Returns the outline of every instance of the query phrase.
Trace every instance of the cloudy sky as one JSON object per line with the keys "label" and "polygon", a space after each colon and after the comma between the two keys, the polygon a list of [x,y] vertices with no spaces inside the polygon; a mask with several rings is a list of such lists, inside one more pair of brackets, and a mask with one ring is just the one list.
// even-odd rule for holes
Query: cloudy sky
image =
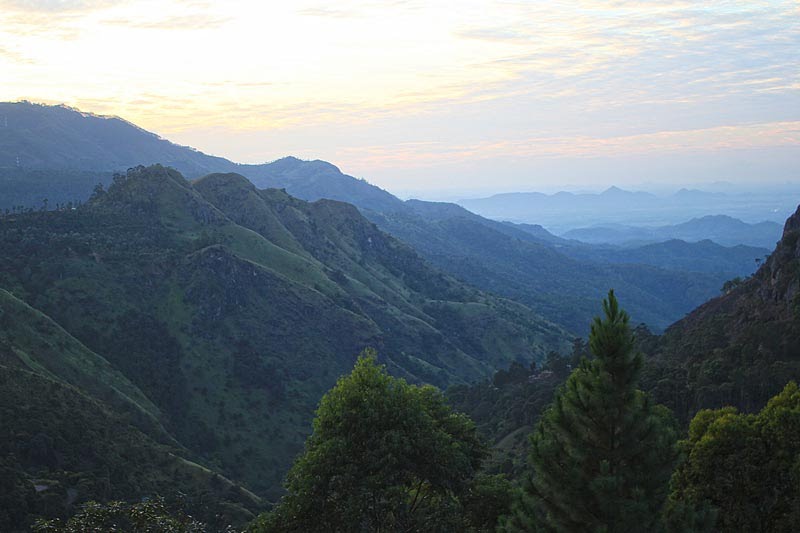
{"label": "cloudy sky", "polygon": [[205,1],[0,0],[0,99],[68,104],[93,113],[118,115],[174,141],[241,162],[264,162],[288,155],[329,160],[345,171],[399,193],[412,192],[433,195],[468,191],[600,188],[613,184],[655,188],[716,183],[800,181],[800,4],[796,1],[641,1],[341,1],[337,2]]}

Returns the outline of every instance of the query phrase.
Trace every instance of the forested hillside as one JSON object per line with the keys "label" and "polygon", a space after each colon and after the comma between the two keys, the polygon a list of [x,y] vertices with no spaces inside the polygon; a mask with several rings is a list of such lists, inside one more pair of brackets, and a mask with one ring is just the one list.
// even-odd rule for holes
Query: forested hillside
{"label": "forested hillside", "polygon": [[[141,427],[265,497],[274,499],[291,458],[301,449],[318,399],[353,362],[363,347],[376,347],[393,373],[414,381],[446,385],[478,379],[516,360],[528,363],[566,346],[570,335],[521,305],[481,293],[434,269],[405,245],[378,230],[350,205],[328,200],[308,204],[277,190],[260,191],[239,175],[211,175],[192,185],[175,171],[157,166],[132,169],[80,208],[7,215],[2,218],[0,284],[5,291],[4,320],[15,327],[7,332],[4,364],[25,368],[102,402]],[[3,396],[4,408],[13,408],[24,399]],[[9,445],[23,447],[27,436],[8,439]],[[41,341],[31,331],[49,331],[50,341]],[[111,494],[129,497],[133,493],[114,489]],[[103,496],[87,489],[80,497]]]}
{"label": "forested hillside", "polygon": [[[637,346],[646,356],[642,376],[642,389],[650,393],[655,401],[670,407],[684,428],[698,411],[732,406],[746,413],[758,411],[790,381],[800,379],[800,207],[786,222],[782,238],[774,251],[754,275],[729,289],[727,293],[713,299],[670,327],[663,336],[655,336],[642,325],[635,330]],[[455,407],[469,414],[483,433],[495,446],[491,469],[519,474],[528,444],[527,436],[571,368],[577,367],[581,358],[591,356],[585,343],[577,341],[570,356],[552,356],[542,365],[530,368],[516,365],[476,385],[452,387],[448,393]]]}
{"label": "forested hillside", "polygon": [[[530,225],[515,226],[486,219],[453,204],[416,201],[404,202],[372,184],[345,174],[332,164],[322,161],[304,161],[291,157],[260,165],[241,165],[168,142],[121,119],[95,116],[60,106],[44,106],[27,103],[0,104],[0,111],[9,118],[8,126],[0,129],[0,151],[12,159],[0,162],[0,208],[36,210],[74,205],[87,199],[97,181],[108,186],[114,173],[137,165],[158,163],[174,167],[190,179],[216,172],[237,172],[262,188],[283,188],[291,195],[304,200],[333,199],[351,203],[380,228],[412,246],[421,255],[447,273],[484,290],[522,303],[576,334],[585,334],[596,302],[608,287],[616,287],[636,321],[647,323],[653,330],[661,330],[716,294],[726,280],[750,273],[742,264],[749,251],[695,245],[690,252],[690,260],[677,263],[660,250],[631,250],[609,255],[608,250],[570,244]],[[24,154],[17,163],[15,153]],[[755,269],[755,256],[749,260]]]}
{"label": "forested hillside", "polygon": [[746,412],[751,412],[760,408],[790,380],[800,380],[800,207],[797,212],[786,221],[782,237],[775,250],[753,276],[730,288],[727,293],[708,302],[668,329],[662,337],[645,344],[644,348],[651,356],[644,381],[659,401],[673,408],[683,420],[700,409],[733,405]]}

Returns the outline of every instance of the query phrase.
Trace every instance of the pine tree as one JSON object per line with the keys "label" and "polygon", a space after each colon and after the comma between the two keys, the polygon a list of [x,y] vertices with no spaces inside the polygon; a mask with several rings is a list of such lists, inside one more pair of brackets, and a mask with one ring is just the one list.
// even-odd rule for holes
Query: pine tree
{"label": "pine tree", "polygon": [[630,327],[628,314],[620,308],[612,290],[603,304],[605,319],[596,318],[591,326],[589,345],[594,359],[584,359],[557,394],[553,404],[543,415],[531,439],[530,465],[533,470],[515,514],[509,520],[505,529],[531,531],[563,531],[622,532],[653,531],[658,529],[660,512],[667,495],[669,478],[675,459],[676,428],[671,414],[665,407],[652,405],[647,395],[637,389],[638,378],[643,364],[643,356],[634,349],[634,337]]}

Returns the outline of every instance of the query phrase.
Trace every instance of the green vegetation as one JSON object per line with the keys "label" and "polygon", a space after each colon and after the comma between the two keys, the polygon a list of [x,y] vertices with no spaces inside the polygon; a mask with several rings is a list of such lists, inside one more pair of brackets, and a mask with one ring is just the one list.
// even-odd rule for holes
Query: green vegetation
{"label": "green vegetation", "polygon": [[260,499],[219,474],[185,459],[191,453],[173,443],[164,443],[134,427],[129,418],[116,413],[103,404],[71,386],[25,370],[0,366],[0,421],[0,511],[0,530],[10,532],[26,530],[36,516],[65,519],[82,504],[91,500],[138,500],[144,496],[160,494],[178,506],[218,527],[246,522],[265,505]]}
{"label": "green vegetation", "polygon": [[676,458],[674,445],[677,435],[669,411],[662,407],[652,405],[648,397],[636,388],[643,361],[642,355],[636,351],[627,313],[620,309],[612,290],[603,305],[605,319],[596,318],[591,327],[589,346],[594,357],[591,361],[584,359],[557,394],[554,403],[544,414],[531,438],[530,463],[534,472],[525,487],[525,496],[506,528],[512,531],[571,531],[584,530],[614,532],[653,531],[659,522],[660,511],[667,495],[667,484]]}
{"label": "green vegetation", "polygon": [[[214,531],[245,524],[280,499],[274,510],[252,522],[254,530],[328,530],[493,531],[502,514],[508,529],[729,531],[789,531],[798,520],[800,393],[789,381],[800,377],[800,211],[788,220],[780,245],[753,276],[736,283],[657,337],[641,326],[633,334],[611,295],[604,319],[594,324],[589,345],[576,341],[554,321],[583,332],[601,287],[617,286],[637,319],[662,326],[718,289],[718,277],[666,271],[642,265],[599,265],[563,256],[553,242],[470,214],[453,205],[401,201],[324,163],[287,159],[259,167],[238,166],[175,146],[117,120],[83,117],[109,142],[85,144],[98,133],[78,128],[74,110],[19,104],[42,115],[29,123],[10,113],[13,125],[0,138],[0,183],[36,201],[12,199],[0,226],[0,530],[14,532],[37,526],[41,531],[128,530]],[[413,244],[425,258],[367,221],[354,206],[331,200],[302,201],[281,190],[259,190],[239,174],[210,174],[192,183],[165,166],[137,167],[112,177],[108,170],[139,161],[142,153],[166,162],[176,157],[191,176],[238,169],[303,196],[351,199],[379,226]],[[48,152],[41,170],[13,167],[1,158],[17,151],[33,162],[35,140],[53,148],[61,135],[81,149]],[[662,523],[657,523],[672,462],[675,433],[670,414],[656,403],[670,407],[687,432]],[[75,189],[86,192],[97,177],[104,183],[84,205],[68,204]],[[81,159],[98,161],[97,171],[57,171]],[[443,271],[515,300],[506,300],[467,286]],[[630,252],[641,261],[663,253],[661,248]],[[355,362],[355,355],[370,345],[381,353]],[[52,117],[56,136],[37,132]],[[433,386],[447,388],[455,412]],[[56,179],[65,187],[39,194]],[[549,322],[518,301],[547,312]],[[285,489],[279,484],[294,459]],[[513,513],[511,492],[521,493]]]}
{"label": "green vegetation", "polygon": [[[384,367],[376,365],[376,353],[368,351],[358,359],[352,372],[322,398],[314,423],[314,432],[287,477],[287,493],[271,512],[252,525],[252,531],[297,532],[406,531],[491,531],[508,498],[510,487],[499,478],[476,478],[476,472],[485,453],[471,421],[463,415],[452,412],[441,393],[432,387],[408,385],[404,380],[391,377]],[[475,505],[466,512],[467,504]]]}
{"label": "green vegetation", "polygon": [[553,400],[556,390],[566,379],[572,368],[577,367],[581,358],[589,353],[583,341],[575,341],[572,354],[563,356],[551,351],[544,363],[527,367],[518,363],[513,363],[508,370],[499,370],[494,377],[473,385],[457,385],[447,389],[447,398],[456,410],[469,414],[476,424],[481,437],[492,445],[490,457],[484,462],[483,469],[490,473],[502,473],[514,478],[520,478],[527,469],[526,458],[528,451],[529,436],[536,424],[540,415]]}
{"label": "green vegetation", "polygon": [[[239,481],[263,498],[275,500],[283,493],[279,483],[311,429],[314,406],[365,346],[376,346],[389,371],[414,383],[427,382],[441,387],[479,379],[517,359],[526,365],[568,345],[568,334],[523,306],[477,291],[434,269],[410,249],[369,224],[354,207],[334,201],[303,202],[278,191],[258,191],[239,175],[214,175],[192,185],[173,170],[157,167],[131,169],[78,209],[14,214],[3,217],[0,235],[0,322],[0,364],[23,369],[74,388],[153,440],[180,449],[180,455],[218,475]],[[168,478],[158,478],[116,492],[80,491],[79,501],[136,498],[159,493],[168,496],[175,484]],[[20,412],[9,395],[1,396],[0,404],[12,413]],[[14,433],[7,438],[14,449],[26,446],[24,437]],[[43,516],[62,516],[74,508],[47,509]],[[115,457],[99,455],[98,468],[111,467]],[[38,473],[18,468],[23,481]],[[189,485],[185,491],[193,496],[206,490]],[[88,470],[85,476],[102,480],[101,475]],[[77,448],[64,452],[77,461]],[[74,418],[65,415],[62,422],[69,427]]]}
{"label": "green vegetation", "polygon": [[168,509],[163,499],[158,498],[150,501],[133,504],[117,501],[101,504],[94,502],[87,502],[80,511],[63,524],[58,520],[44,520],[36,522],[32,529],[34,533],[84,533],[90,531],[145,533],[157,532],[162,533],[205,533],[206,526],[181,512]]}
{"label": "green vegetation", "polygon": [[726,293],[704,305],[671,327],[663,337],[646,339],[641,349],[651,355],[643,374],[643,388],[652,392],[655,400],[671,408],[685,425],[699,410],[733,406],[745,412],[758,411],[791,380],[800,380],[800,296],[800,210],[787,220],[783,236],[775,250],[752,277],[727,287]]}
{"label": "green vegetation", "polygon": [[701,410],[690,423],[688,439],[681,442],[685,459],[673,475],[671,501],[673,530],[679,531],[711,529],[713,522],[709,517],[717,516],[715,528],[719,531],[756,531],[787,532],[796,531],[800,518],[800,389],[795,382],[791,382],[757,414],[741,414],[731,407],[714,410]]}

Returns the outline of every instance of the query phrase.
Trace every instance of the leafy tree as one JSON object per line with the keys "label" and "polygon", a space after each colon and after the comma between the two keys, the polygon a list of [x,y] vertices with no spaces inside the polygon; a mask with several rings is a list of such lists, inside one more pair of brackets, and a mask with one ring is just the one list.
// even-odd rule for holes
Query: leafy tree
{"label": "leafy tree", "polygon": [[[454,413],[446,403],[442,394],[432,386],[414,386],[389,375],[384,367],[377,365],[375,351],[365,351],[356,363],[352,373],[342,378],[322,399],[304,452],[296,461],[286,478],[288,492],[270,513],[259,518],[253,525],[253,531],[306,532],[411,531],[465,531],[471,526],[465,523],[462,499],[477,492],[497,494],[498,482],[477,484],[472,481],[486,451],[477,438],[474,425],[465,415]],[[478,512],[482,522],[492,521]]]}
{"label": "leafy tree", "polygon": [[[697,413],[690,425],[688,438],[680,443],[686,459],[676,470],[673,476],[668,517],[675,531],[689,530],[684,519],[696,520],[697,515],[708,515],[710,506],[717,509],[715,530],[767,532],[796,531],[800,518],[800,389],[795,382],[790,382],[781,393],[774,397],[761,412],[755,415],[740,414],[732,407],[715,410],[704,410]],[[705,528],[709,530],[714,524],[712,520]]]}
{"label": "leafy tree", "polygon": [[202,533],[206,531],[205,525],[181,513],[170,512],[162,498],[156,498],[152,500],[133,504],[117,501],[101,504],[94,502],[87,502],[81,510],[64,524],[59,520],[38,520],[32,528],[35,533],[64,533],[113,532],[148,533],[154,532],[169,533]]}
{"label": "leafy tree", "polygon": [[530,463],[533,469],[515,513],[506,522],[506,530],[619,532],[652,531],[659,527],[658,518],[667,494],[667,485],[675,458],[676,429],[671,414],[666,408],[651,404],[648,396],[636,388],[643,358],[634,348],[634,338],[627,313],[620,308],[611,290],[603,305],[605,319],[594,318],[588,344],[594,359],[583,359],[557,394],[553,404],[544,414],[531,438]]}
{"label": "leafy tree", "polygon": [[461,499],[466,520],[472,531],[481,532],[495,532],[499,517],[510,513],[514,490],[514,485],[503,475],[487,475],[483,474],[476,477],[465,495]]}

